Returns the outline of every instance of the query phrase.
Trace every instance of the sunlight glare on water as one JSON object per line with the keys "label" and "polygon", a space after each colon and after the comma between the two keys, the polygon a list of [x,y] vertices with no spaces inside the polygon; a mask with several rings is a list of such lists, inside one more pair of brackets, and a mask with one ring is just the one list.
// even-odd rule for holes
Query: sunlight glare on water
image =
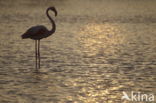
{"label": "sunlight glare on water", "polygon": [[90,55],[97,55],[99,54],[100,56],[100,52],[102,55],[104,52],[108,54],[115,54],[116,50],[116,47],[123,43],[123,37],[120,33],[120,31],[118,27],[112,24],[98,24],[93,23],[85,25],[83,29],[82,29],[80,33],[81,35],[80,41],[81,41],[82,46],[84,50],[82,51],[90,52],[89,56]]}

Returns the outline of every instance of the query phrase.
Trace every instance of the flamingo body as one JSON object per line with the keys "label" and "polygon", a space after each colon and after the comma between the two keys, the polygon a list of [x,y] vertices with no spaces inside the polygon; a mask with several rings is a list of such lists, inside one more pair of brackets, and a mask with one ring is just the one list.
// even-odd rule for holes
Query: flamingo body
{"label": "flamingo body", "polygon": [[49,36],[48,34],[49,34],[48,30],[45,26],[41,25],[37,25],[39,26],[34,26],[30,28],[22,35],[22,39],[31,38],[29,39],[38,40],[45,38]]}

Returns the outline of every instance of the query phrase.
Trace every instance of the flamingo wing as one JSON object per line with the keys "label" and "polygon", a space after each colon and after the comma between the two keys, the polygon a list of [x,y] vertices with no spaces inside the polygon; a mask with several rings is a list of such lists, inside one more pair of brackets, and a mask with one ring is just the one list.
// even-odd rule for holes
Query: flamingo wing
{"label": "flamingo wing", "polygon": [[36,36],[36,40],[38,38],[44,34],[48,31],[46,27],[41,25],[37,26],[34,26],[28,29],[22,36],[23,39],[28,38],[32,38],[33,40]]}

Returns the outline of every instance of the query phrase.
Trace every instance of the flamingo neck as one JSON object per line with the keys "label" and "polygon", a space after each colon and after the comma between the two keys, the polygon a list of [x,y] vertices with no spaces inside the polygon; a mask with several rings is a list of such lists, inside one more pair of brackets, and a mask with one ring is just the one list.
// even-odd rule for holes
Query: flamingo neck
{"label": "flamingo neck", "polygon": [[47,9],[46,12],[46,14],[52,24],[52,28],[49,32],[48,34],[52,35],[55,31],[56,29],[56,25],[54,21],[50,16],[48,11],[51,9]]}

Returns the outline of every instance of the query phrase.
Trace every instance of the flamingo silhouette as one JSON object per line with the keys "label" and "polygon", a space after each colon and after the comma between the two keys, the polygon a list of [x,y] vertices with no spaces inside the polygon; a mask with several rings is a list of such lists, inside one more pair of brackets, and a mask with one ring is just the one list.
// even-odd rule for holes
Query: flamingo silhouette
{"label": "flamingo silhouette", "polygon": [[[56,26],[54,20],[50,17],[49,12],[49,10],[52,10],[55,14],[56,17],[57,15],[57,9],[56,11],[55,7],[49,7],[48,9],[47,7],[46,14],[52,24],[52,29],[50,30],[48,30],[45,26],[41,25],[34,26],[30,28],[21,36],[23,40],[24,39],[25,39],[29,38],[35,40],[35,47],[36,61],[36,69],[39,68],[40,68],[40,48],[39,50],[40,46],[40,40],[44,38],[46,38],[53,34],[56,30]],[[37,65],[38,63],[38,67]]]}

